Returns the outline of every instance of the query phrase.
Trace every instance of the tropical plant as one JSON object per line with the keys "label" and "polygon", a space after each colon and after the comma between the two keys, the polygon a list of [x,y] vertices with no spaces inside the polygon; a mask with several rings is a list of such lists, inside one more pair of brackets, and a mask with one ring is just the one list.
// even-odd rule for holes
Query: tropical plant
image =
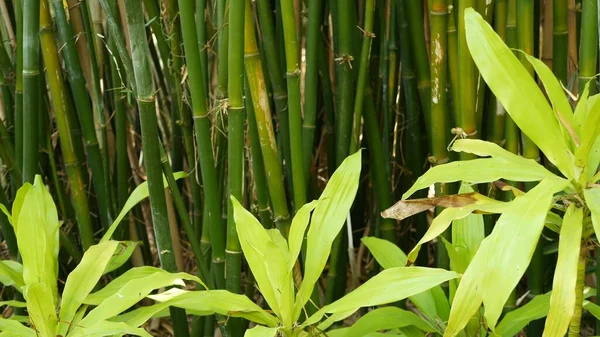
{"label": "tropical plant", "polygon": [[[482,158],[454,162],[433,167],[416,181],[397,204],[383,215],[401,217],[437,206],[447,207],[434,220],[426,234],[408,256],[408,265],[414,262],[421,244],[431,240],[443,233],[454,220],[465,218],[473,213],[495,213],[500,214],[491,234],[482,240],[460,280],[453,298],[448,321],[444,336],[454,337],[470,325],[474,316],[478,317],[482,303],[484,308],[485,327],[497,332],[502,323],[498,324],[505,303],[526,271],[545,225],[559,235],[558,257],[551,294],[548,297],[549,307],[543,336],[579,336],[584,294],[584,282],[586,262],[593,247],[592,235],[600,233],[600,192],[598,166],[600,162],[600,130],[599,126],[600,95],[590,95],[588,81],[573,111],[563,88],[547,66],[541,61],[525,53],[518,54],[529,62],[540,78],[549,100],[545,96],[524,66],[480,15],[470,8],[464,11],[467,42],[470,52],[481,75],[498,100],[521,130],[543,153],[546,159],[558,169],[559,173],[554,174],[534,160],[520,157],[491,142],[469,139],[457,139],[451,146],[452,151],[474,155]],[[473,192],[430,199],[405,200],[417,191],[435,184],[462,181],[472,184],[495,182],[501,180],[538,183],[525,194],[508,184],[504,187],[516,196],[511,202],[501,202]]]}
{"label": "tropical plant", "polygon": [[[12,286],[23,295],[25,301],[8,301],[1,304],[27,309],[28,317],[15,315],[8,318],[0,318],[0,330],[3,336],[28,337],[37,336],[46,337],[109,336],[127,334],[139,336],[152,336],[140,327],[149,317],[140,316],[140,309],[124,313],[153,291],[169,286],[185,286],[184,280],[197,282],[204,285],[197,277],[184,273],[169,273],[156,267],[141,267],[129,269],[100,290],[97,285],[103,276],[117,269],[127,261],[136,247],[137,242],[109,240],[110,235],[105,237],[100,243],[90,246],[75,269],[67,277],[60,293],[58,283],[58,263],[60,222],[55,204],[38,174],[32,184],[25,183],[19,190],[11,212],[1,205],[2,210],[7,216],[14,229],[23,264],[10,260],[0,261],[0,282],[6,286]],[[140,198],[149,195],[145,185],[133,195],[130,205],[134,205]],[[115,230],[118,222],[110,229]],[[121,213],[126,214],[130,208]]]}
{"label": "tropical plant", "polygon": [[[264,310],[245,296],[221,290],[188,291],[174,288],[161,294],[148,296],[160,303],[148,308],[148,314],[158,313],[168,305],[206,314],[219,314],[224,316],[245,318],[257,324],[254,328],[247,330],[245,336],[300,336],[317,335],[335,323],[352,315],[360,308],[392,303],[425,292],[441,283],[458,277],[457,273],[440,269],[419,267],[396,267],[385,270],[342,298],[317,310],[313,315],[307,314],[307,308],[317,304],[309,302],[311,294],[326,264],[334,239],[344,223],[357,191],[360,172],[361,155],[359,151],[346,159],[334,173],[320,198],[303,206],[293,219],[289,233],[283,233],[276,229],[267,229],[233,197],[234,214],[237,232],[244,255],[256,280],[257,286],[271,311]],[[360,325],[352,328],[330,331],[335,336],[357,336],[384,329],[414,326],[429,332],[436,331],[432,322],[425,321],[408,311],[390,307],[379,309],[362,318]],[[295,284],[294,269],[301,250],[305,234],[307,245],[304,278]],[[385,316],[399,323],[391,327],[388,322],[382,320]],[[430,299],[426,292],[425,298]]]}

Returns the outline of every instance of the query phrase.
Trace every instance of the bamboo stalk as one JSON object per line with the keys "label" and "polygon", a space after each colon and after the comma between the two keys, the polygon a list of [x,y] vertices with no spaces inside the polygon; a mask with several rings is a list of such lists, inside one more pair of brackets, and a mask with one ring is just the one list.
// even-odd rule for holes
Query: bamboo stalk
{"label": "bamboo stalk", "polygon": [[[140,115],[140,122],[142,130],[142,145],[150,195],[150,202],[152,211],[153,225],[159,258],[163,268],[170,272],[176,272],[177,268],[174,257],[169,226],[167,216],[166,202],[162,180],[162,171],[160,161],[160,143],[157,130],[157,123],[154,105],[155,97],[148,58],[149,52],[146,42],[146,35],[141,0],[126,0],[127,28],[131,38],[131,46],[134,74],[137,88],[136,97]],[[176,336],[189,336],[184,310],[171,308],[170,310]]]}
{"label": "bamboo stalk", "polygon": [[[487,126],[486,139],[502,146],[505,140],[506,112],[501,103],[498,102],[494,94],[490,92],[487,107],[486,117],[488,121]],[[507,0],[496,0],[494,12],[494,30],[504,41],[506,38],[507,6],[508,4]]]}
{"label": "bamboo stalk", "polygon": [[47,82],[49,86],[54,113],[59,133],[61,150],[69,182],[71,194],[71,198],[84,251],[94,244],[94,239],[92,223],[83,176],[81,169],[80,159],[77,157],[73,146],[74,140],[71,133],[66,102],[68,95],[63,79],[57,50],[52,29],[52,23],[47,0],[41,2],[40,23],[40,35],[43,57],[46,69]]}
{"label": "bamboo stalk", "polygon": [[[15,108],[14,115],[14,122],[15,128],[14,135],[15,157],[16,165],[22,173],[23,165],[23,59],[23,29],[23,23],[22,0],[14,0],[14,8],[16,20],[17,45],[15,54],[16,62]],[[19,181],[19,185],[23,182]]]}
{"label": "bamboo stalk", "polygon": [[82,130],[88,156],[88,161],[91,169],[94,188],[96,193],[100,220],[102,225],[106,231],[112,222],[109,184],[106,180],[105,171],[105,166],[97,136],[92,115],[92,108],[89,99],[78,54],[74,44],[75,38],[73,31],[67,20],[62,0],[51,0],[50,3],[55,14],[55,19],[59,40],[62,46],[61,51],[66,64],[69,83],[74,98],[76,110],[80,124]]}
{"label": "bamboo stalk", "polygon": [[22,72],[23,76],[23,138],[22,142],[23,150],[23,182],[33,183],[34,177],[38,170],[38,157],[39,159],[37,126],[39,121],[40,109],[39,101],[40,89],[39,36],[39,22],[40,4],[39,0],[23,0],[23,68]]}
{"label": "bamboo stalk", "polygon": [[567,0],[553,0],[553,72],[557,77],[565,86],[568,84],[567,69],[567,50],[568,42],[567,19]]}
{"label": "bamboo stalk", "polygon": [[[579,90],[582,91],[586,83],[592,79],[592,77],[596,75],[597,71],[598,45],[598,11],[597,2],[592,0],[583,1],[581,29],[581,35],[579,47],[580,48],[579,55]],[[590,94],[596,93],[596,86],[594,81],[590,87]]]}
{"label": "bamboo stalk", "polygon": [[[465,9],[471,7],[475,7],[475,0],[458,0],[458,24],[457,28],[458,34],[458,49],[459,83],[458,89],[459,91],[459,100],[460,122],[459,127],[463,130],[459,130],[460,135],[472,138],[480,138],[478,127],[479,118],[476,110],[477,96],[477,90],[476,83],[477,77],[474,63],[469,52],[466,40],[466,34],[464,16]],[[461,153],[461,160],[472,158],[471,154]]]}

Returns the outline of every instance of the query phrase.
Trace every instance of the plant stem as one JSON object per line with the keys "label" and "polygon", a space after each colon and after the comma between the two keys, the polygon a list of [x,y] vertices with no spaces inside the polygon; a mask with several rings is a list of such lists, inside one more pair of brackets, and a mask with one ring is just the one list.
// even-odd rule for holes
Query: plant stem
{"label": "plant stem", "polygon": [[[597,2],[592,0],[587,0],[582,2],[583,4],[582,12],[581,33],[579,57],[579,92],[582,92],[585,85],[592,77],[596,75],[596,69],[598,53],[598,11]],[[590,95],[595,94],[596,92],[596,86],[594,81],[590,86]]]}

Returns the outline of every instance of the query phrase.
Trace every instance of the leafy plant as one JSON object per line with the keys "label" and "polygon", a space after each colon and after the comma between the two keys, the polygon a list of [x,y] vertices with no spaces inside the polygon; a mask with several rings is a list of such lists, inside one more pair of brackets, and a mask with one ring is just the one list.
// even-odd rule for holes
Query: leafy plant
{"label": "leafy plant", "polygon": [[[484,307],[485,326],[498,333],[503,325],[498,323],[505,303],[528,267],[544,225],[559,234],[558,260],[549,304],[544,336],[577,336],[579,332],[584,294],[584,281],[586,260],[591,249],[591,238],[594,233],[600,233],[600,191],[598,167],[600,160],[600,95],[589,95],[589,82],[584,88],[574,112],[559,82],[545,64],[529,55],[525,56],[537,73],[549,98],[549,102],[522,64],[481,16],[469,7],[464,13],[468,46],[477,67],[493,93],[525,135],[538,146],[549,162],[556,166],[561,175],[554,174],[534,160],[520,157],[493,143],[471,139],[459,139],[450,148],[456,152],[472,154],[483,158],[453,162],[434,167],[418,179],[397,204],[384,215],[406,216],[438,205],[448,207],[437,216],[420,243],[408,256],[408,264],[414,261],[420,245],[440,235],[455,220],[464,218],[475,212],[496,213],[501,214],[491,234],[482,240],[460,280],[452,304],[444,336],[453,337],[460,333],[479,312],[482,303]],[[414,193],[433,184],[462,181],[473,184],[494,182],[500,179],[524,182],[540,182],[527,193],[509,187],[516,195],[513,201],[504,203],[473,193],[422,200],[405,200]]]}
{"label": "leafy plant", "polygon": [[[287,240],[278,229],[265,229],[254,216],[232,197],[236,227],[244,255],[256,280],[257,285],[271,311],[264,310],[245,296],[221,290],[188,291],[175,288],[161,294],[148,296],[160,303],[146,309],[148,315],[157,314],[167,306],[175,306],[207,315],[215,313],[226,316],[244,318],[257,323],[257,327],[247,330],[245,336],[306,336],[310,333],[314,335],[328,328],[334,323],[350,316],[362,307],[370,307],[395,302],[410,296],[414,296],[451,279],[458,277],[457,273],[440,269],[416,267],[392,267],[380,273],[341,299],[323,307],[301,322],[306,306],[317,304],[308,301],[327,261],[333,241],[343,225],[357,190],[360,173],[361,153],[357,152],[346,159],[332,176],[320,198],[303,206],[293,219]],[[416,326],[426,331],[435,331],[435,327],[410,312],[395,308],[385,308],[374,311],[360,320],[360,324],[350,329],[334,330],[334,336],[356,336],[357,331],[368,333],[383,329]],[[306,268],[302,281],[295,285],[293,275],[294,266],[299,256],[305,234],[306,238]],[[395,318],[399,325],[391,327],[386,318]]]}
{"label": "leafy plant", "polygon": [[110,240],[110,236],[122,218],[137,202],[148,196],[147,185],[141,185],[133,193],[124,210],[100,243],[93,245],[87,250],[78,266],[68,275],[61,295],[58,286],[58,260],[60,223],[56,207],[40,176],[36,176],[33,184],[24,184],[19,190],[11,212],[1,205],[1,209],[7,216],[14,229],[23,264],[8,260],[0,262],[0,282],[7,286],[12,286],[23,295],[25,302],[13,301],[2,304],[27,308],[28,317],[0,318],[0,330],[2,336],[41,337],[56,337],[111,336],[117,334],[127,334],[141,336],[152,336],[140,327],[150,316],[139,316],[140,309],[122,314],[156,289],[174,285],[185,286],[184,280],[193,281],[203,284],[197,277],[184,273],[169,273],[159,268],[149,267],[134,268],[127,271],[100,290],[93,292],[102,276],[120,267],[131,255],[137,243]]}

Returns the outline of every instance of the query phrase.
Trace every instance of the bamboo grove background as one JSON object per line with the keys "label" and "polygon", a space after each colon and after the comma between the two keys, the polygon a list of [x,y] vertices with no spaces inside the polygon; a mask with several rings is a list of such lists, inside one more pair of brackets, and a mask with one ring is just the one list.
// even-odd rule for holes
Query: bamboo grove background
{"label": "bamboo grove background", "polygon": [[[318,196],[329,176],[347,155],[364,148],[362,182],[349,222],[352,231],[342,231],[337,238],[320,289],[312,297],[318,303],[329,303],[366,279],[375,268],[359,238],[368,235],[382,237],[408,251],[428,227],[426,214],[399,222],[379,217],[379,212],[390,206],[430,166],[461,159],[447,150],[451,140],[460,137],[489,139],[522,156],[543,161],[537,148],[518,129],[481,80],[467,50],[462,13],[466,7],[475,7],[509,45],[546,61],[574,100],[583,84],[597,74],[599,4],[594,0],[279,0],[94,0],[0,0],[2,44],[0,48],[0,203],[10,205],[19,186],[41,173],[56,199],[61,218],[67,223],[61,237],[64,275],[114,219],[135,186],[148,179],[150,199],[127,218],[116,238],[142,242],[132,261],[133,266],[159,264],[166,270],[195,271],[212,287],[251,295],[256,291],[241,254],[228,195],[233,195],[256,213],[265,227],[276,227],[285,232],[295,211]],[[547,239],[538,248],[520,293],[539,294],[549,290],[556,247]],[[418,264],[448,267],[448,258],[443,246],[434,244],[428,254],[421,254]],[[14,234],[4,215],[0,215],[0,224],[8,258],[18,259]],[[193,319],[193,336],[213,336],[215,317]],[[188,336],[184,313],[172,309],[172,326],[177,336]],[[233,335],[241,336],[245,322],[231,320]],[[455,185],[436,186],[435,194],[445,194],[458,189]],[[508,198],[489,185],[481,190],[500,198]],[[187,179],[174,180],[178,171],[188,172]],[[163,190],[160,179],[164,173],[170,188]],[[533,325],[528,331],[533,337],[541,333]]]}

